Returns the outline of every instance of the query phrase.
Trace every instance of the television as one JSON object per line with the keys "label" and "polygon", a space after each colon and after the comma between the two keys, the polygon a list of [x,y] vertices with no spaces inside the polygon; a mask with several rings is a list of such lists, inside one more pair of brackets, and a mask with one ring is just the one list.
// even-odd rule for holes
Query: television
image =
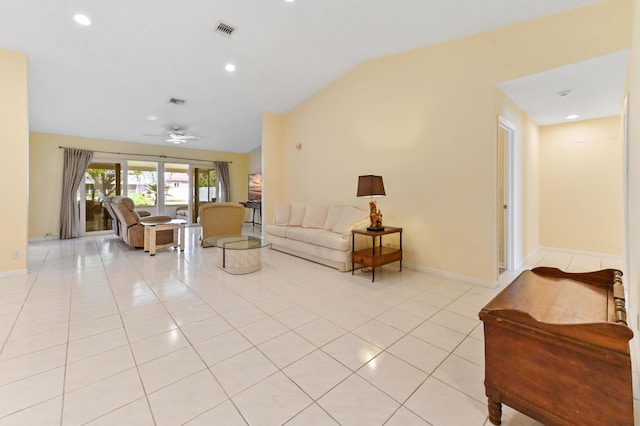
{"label": "television", "polygon": [[249,174],[248,195],[248,201],[261,201],[262,195],[262,177],[261,173],[255,173]]}

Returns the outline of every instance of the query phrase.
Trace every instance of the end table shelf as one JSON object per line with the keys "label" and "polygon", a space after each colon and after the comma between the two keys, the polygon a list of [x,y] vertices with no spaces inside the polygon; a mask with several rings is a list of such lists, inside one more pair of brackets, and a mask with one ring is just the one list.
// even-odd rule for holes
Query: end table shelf
{"label": "end table shelf", "polygon": [[[352,276],[354,273],[356,263],[372,268],[372,282],[375,282],[375,268],[396,261],[400,261],[400,271],[402,271],[402,228],[385,226],[387,227],[382,231],[352,230],[352,247],[355,247],[355,235],[362,235],[372,237],[372,247],[355,251],[352,251]],[[399,248],[384,247],[382,244],[382,235],[399,233]],[[376,244],[376,237],[379,238],[377,247]]]}

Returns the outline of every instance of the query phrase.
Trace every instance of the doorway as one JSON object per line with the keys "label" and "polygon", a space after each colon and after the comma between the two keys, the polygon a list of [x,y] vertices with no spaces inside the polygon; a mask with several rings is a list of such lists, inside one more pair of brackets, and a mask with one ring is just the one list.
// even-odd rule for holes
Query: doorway
{"label": "doorway", "polygon": [[90,163],[85,173],[84,190],[84,196],[80,206],[85,205],[81,210],[81,220],[84,225],[83,235],[90,232],[114,231],[113,220],[106,209],[103,204],[105,198],[109,196],[121,195],[122,173],[122,167],[120,163],[103,161]]}
{"label": "doorway", "polygon": [[203,205],[217,200],[218,187],[217,172],[215,168],[203,168],[193,167],[193,191],[191,203],[192,207],[191,212],[191,222],[196,224],[198,215],[199,208]]}
{"label": "doorway", "polygon": [[514,221],[515,216],[514,175],[514,161],[515,125],[499,115],[497,138],[497,204],[496,208],[497,214],[497,243],[498,251],[497,255],[498,263],[498,275],[505,271],[510,271],[514,269]]}

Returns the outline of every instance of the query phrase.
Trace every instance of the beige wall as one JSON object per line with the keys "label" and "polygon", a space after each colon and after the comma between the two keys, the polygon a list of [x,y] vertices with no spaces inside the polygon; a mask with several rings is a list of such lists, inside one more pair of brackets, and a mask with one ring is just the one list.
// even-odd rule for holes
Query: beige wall
{"label": "beige wall", "polygon": [[632,38],[632,45],[628,77],[629,100],[627,120],[628,124],[627,171],[627,194],[628,192],[626,242],[627,248],[626,259],[625,282],[629,292],[629,301],[631,313],[630,322],[635,325],[634,329],[638,330],[637,316],[640,311],[640,0],[633,0],[633,8],[632,15],[634,24]]}
{"label": "beige wall", "polygon": [[[366,209],[367,201],[355,197],[357,175],[370,173],[384,176],[387,196],[377,202],[384,216],[383,223],[405,227],[405,257],[407,265],[444,271],[491,283],[497,278],[496,199],[496,116],[500,113],[496,83],[629,48],[630,21],[628,0],[610,0],[567,12],[477,35],[365,62],[290,111],[285,117],[282,141],[274,145],[280,157],[282,185],[277,191],[277,199],[323,203],[356,204]],[[264,175],[272,169],[265,153]],[[302,150],[294,149],[297,142],[302,144]]]}
{"label": "beige wall", "polygon": [[296,161],[290,157],[293,151],[296,151],[294,146],[285,146],[283,133],[284,125],[284,117],[273,113],[263,113],[262,138],[262,157],[263,191],[263,206],[262,211],[264,224],[273,223],[274,218],[273,213],[273,207],[276,202],[284,201],[286,199],[284,195],[285,191],[288,187],[288,182],[285,180],[283,171],[285,162]]}
{"label": "beige wall", "polygon": [[[150,155],[151,160],[154,156],[163,155],[169,157],[165,159],[154,158],[157,160],[171,161],[171,156],[198,159],[202,161],[231,161],[230,170],[232,201],[245,201],[247,196],[249,159],[247,154],[239,154],[141,144],[38,133],[31,133],[29,158],[30,164],[29,196],[30,201],[29,216],[29,238],[35,238],[59,234],[59,217],[63,163],[63,150],[58,148],[60,146],[86,149],[96,151],[96,156],[127,158],[126,155],[117,156],[99,153],[98,151],[130,153]],[[144,157],[135,156],[138,160]]]}
{"label": "beige wall", "polygon": [[619,255],[623,254],[623,211],[622,136],[620,132],[620,116],[540,127],[540,242],[542,246]]}
{"label": "beige wall", "polygon": [[[0,276],[26,271],[27,249],[28,183],[28,149],[27,58],[21,54],[0,49],[0,129],[2,129],[2,154],[0,158],[0,180],[3,184],[3,202],[0,211],[0,223],[2,238],[0,253]],[[18,258],[14,258],[13,252],[18,252]]]}
{"label": "beige wall", "polygon": [[540,244],[539,228],[540,220],[539,174],[539,127],[529,117],[525,116],[522,128],[523,137],[524,141],[521,160],[523,168],[523,231],[522,253],[525,257],[530,255],[539,248]]}

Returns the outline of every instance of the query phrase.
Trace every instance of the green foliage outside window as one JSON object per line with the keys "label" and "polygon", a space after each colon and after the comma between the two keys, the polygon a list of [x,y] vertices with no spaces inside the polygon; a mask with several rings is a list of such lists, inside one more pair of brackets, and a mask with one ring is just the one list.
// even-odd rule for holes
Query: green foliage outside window
{"label": "green foliage outside window", "polygon": [[153,199],[151,199],[147,198],[144,194],[134,193],[130,193],[132,194],[128,194],[128,197],[132,199],[134,203],[135,206],[151,206],[155,205],[155,203]]}

